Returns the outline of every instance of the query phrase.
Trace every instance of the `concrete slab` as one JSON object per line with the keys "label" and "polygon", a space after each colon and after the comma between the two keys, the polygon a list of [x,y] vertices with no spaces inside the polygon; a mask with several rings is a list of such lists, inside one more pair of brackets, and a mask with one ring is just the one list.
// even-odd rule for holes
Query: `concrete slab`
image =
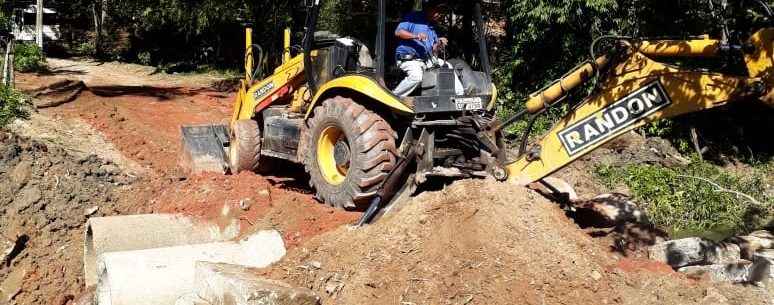
{"label": "concrete slab", "polygon": [[750,273],[753,263],[749,261],[740,261],[736,263],[695,266],[682,267],[678,271],[687,275],[692,278],[702,278],[707,277],[710,281],[715,282],[745,283],[749,281],[750,277]]}
{"label": "concrete slab", "polygon": [[320,297],[311,290],[304,288],[295,288],[285,283],[260,277],[243,266],[203,262],[196,262],[196,290],[199,297],[211,305],[316,305],[320,304]]}
{"label": "concrete slab", "polygon": [[172,305],[181,297],[193,291],[195,282],[195,273],[196,262],[201,261],[236,264],[241,264],[252,267],[266,267],[282,258],[286,252],[281,235],[276,231],[261,231],[239,242],[224,242],[181,246],[131,251],[106,253],[99,257],[99,283],[97,287],[96,296],[98,305]]}

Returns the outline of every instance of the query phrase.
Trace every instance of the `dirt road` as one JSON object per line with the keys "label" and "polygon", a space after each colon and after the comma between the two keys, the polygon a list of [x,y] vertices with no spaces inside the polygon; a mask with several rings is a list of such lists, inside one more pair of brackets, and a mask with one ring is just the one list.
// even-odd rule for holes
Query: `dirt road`
{"label": "dirt road", "polygon": [[[92,216],[152,212],[179,212],[219,221],[224,215],[239,219],[244,233],[266,228],[278,229],[283,235],[289,248],[293,248],[311,237],[356,220],[359,214],[339,211],[325,206],[314,200],[306,186],[302,170],[290,170],[279,178],[263,177],[247,173],[234,176],[210,175],[186,176],[177,167],[180,148],[179,129],[181,125],[228,121],[233,94],[210,87],[220,78],[204,75],[174,75],[158,74],[151,68],[133,65],[75,60],[49,59],[50,72],[45,74],[22,74],[17,76],[17,86],[24,91],[31,91],[65,79],[82,80],[87,88],[73,101],[57,107],[41,109],[28,120],[12,125],[16,133],[33,139],[30,145],[43,145],[40,154],[47,154],[55,147],[64,147],[69,158],[77,161],[93,154],[121,169],[132,182],[122,190],[109,193],[109,206],[102,207]],[[25,280],[14,300],[18,304],[52,304],[60,301],[65,302],[80,293],[81,279],[79,266],[82,255],[80,242],[81,226],[85,220],[83,208],[62,216],[64,222],[74,224],[66,230],[50,228],[43,223],[40,230],[22,233],[29,240],[24,251],[1,275],[24,269]],[[67,209],[71,201],[51,202],[45,195],[40,201],[43,206],[54,206],[58,209]],[[68,276],[57,280],[40,281],[41,277],[54,274],[54,270],[68,270]],[[56,181],[41,172],[40,180],[32,185],[54,185]],[[0,228],[7,229],[15,225],[6,216],[0,223]],[[21,159],[11,158],[6,162],[12,171]],[[76,196],[81,196],[101,190],[83,189]],[[43,194],[54,190],[41,187]],[[23,260],[27,257],[35,257],[35,262]],[[37,265],[50,260],[56,264]],[[55,247],[69,251],[51,251]],[[59,155],[46,158],[64,158]]]}
{"label": "dirt road", "polygon": [[[136,199],[139,210],[151,212],[184,212],[208,218],[217,218],[224,206],[235,206],[242,202],[251,202],[251,209],[234,216],[243,218],[243,227],[247,229],[256,225],[257,216],[276,211],[273,205],[279,205],[283,217],[271,225],[284,231],[291,243],[301,241],[310,234],[353,221],[358,215],[327,208],[313,199],[305,183],[301,170],[290,170],[280,179],[270,179],[247,173],[236,176],[206,175],[187,177],[179,170],[178,164],[180,149],[180,125],[229,121],[233,93],[219,91],[211,86],[221,78],[204,75],[169,75],[157,72],[152,68],[137,65],[56,59],[50,59],[49,64],[51,72],[44,75],[23,75],[19,77],[19,87],[24,90],[32,90],[63,79],[82,80],[88,88],[74,101],[58,107],[43,109],[40,113],[44,116],[77,123],[84,122],[93,128],[128,161],[122,163],[137,164],[143,172],[140,184],[145,191]],[[297,180],[285,176],[295,176]]]}

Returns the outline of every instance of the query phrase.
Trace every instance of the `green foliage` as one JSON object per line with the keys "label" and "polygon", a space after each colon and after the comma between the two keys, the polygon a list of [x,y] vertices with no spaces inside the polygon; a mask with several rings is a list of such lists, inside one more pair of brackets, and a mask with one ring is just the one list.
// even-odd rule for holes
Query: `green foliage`
{"label": "green foliage", "polygon": [[[669,228],[675,236],[694,235],[702,235],[706,237],[718,237],[740,232],[745,232],[761,227],[774,216],[773,198],[766,196],[765,173],[757,172],[747,175],[738,175],[730,173],[722,168],[703,161],[695,161],[685,167],[668,168],[658,165],[632,165],[624,167],[601,166],[595,169],[596,176],[610,188],[622,184],[629,188],[634,197],[644,208],[653,222],[660,227]],[[756,204],[744,197],[728,191],[722,191],[717,187],[701,179],[707,179],[726,189],[746,194],[753,197],[762,204]]]}
{"label": "green foliage", "polygon": [[145,51],[141,52],[137,55],[137,62],[143,65],[151,65],[152,63],[151,59],[152,59],[151,54],[150,52]]}
{"label": "green foliage", "polygon": [[660,119],[649,123],[642,127],[641,130],[646,136],[664,138],[670,140],[675,147],[680,153],[687,154],[696,153],[689,139],[690,137],[687,133],[687,128],[683,126],[680,126],[678,122],[674,120],[664,119]]}
{"label": "green foliage", "polygon": [[40,47],[32,43],[19,43],[15,45],[14,54],[14,66],[17,71],[22,72],[38,72],[46,70],[46,59]]}
{"label": "green foliage", "polygon": [[[501,100],[506,102],[502,108],[502,112],[511,113],[524,109],[523,102],[529,94],[541,88],[569,71],[578,64],[591,58],[590,45],[595,38],[605,35],[625,35],[634,37],[695,35],[707,33],[718,34],[718,22],[711,17],[706,1],[613,0],[504,0],[502,4],[508,24],[508,36],[502,54],[495,65],[494,78],[497,83]],[[587,86],[572,93],[566,100],[570,103],[579,103],[592,87]],[[555,111],[546,117],[545,121],[554,121],[562,114]],[[536,128],[537,133],[546,130]]]}
{"label": "green foliage", "polygon": [[0,127],[5,126],[16,118],[25,118],[29,115],[25,108],[29,103],[27,97],[20,92],[10,87],[0,85]]}
{"label": "green foliage", "polygon": [[71,51],[77,55],[84,56],[89,55],[93,55],[95,52],[94,40],[89,40],[87,41],[81,41],[76,44],[75,45]]}

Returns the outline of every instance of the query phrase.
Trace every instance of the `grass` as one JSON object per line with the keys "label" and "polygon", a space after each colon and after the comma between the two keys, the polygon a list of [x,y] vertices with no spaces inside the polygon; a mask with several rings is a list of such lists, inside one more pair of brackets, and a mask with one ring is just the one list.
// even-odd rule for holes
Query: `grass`
{"label": "grass", "polygon": [[41,48],[34,44],[28,43],[19,43],[15,45],[14,54],[14,67],[19,72],[39,72],[44,71],[47,69],[45,56],[42,51]]}
{"label": "grass", "polygon": [[25,118],[29,115],[25,107],[29,105],[29,99],[22,93],[15,89],[6,86],[0,85],[0,128],[5,126],[17,118]]}
{"label": "grass", "polygon": [[[653,223],[670,231],[674,237],[699,236],[715,239],[719,239],[735,234],[748,232],[766,226],[774,217],[774,209],[771,198],[766,193],[766,176],[769,172],[763,169],[753,168],[749,175],[739,175],[731,173],[718,166],[704,161],[694,160],[690,165],[673,168],[669,168],[658,165],[647,165],[641,164],[622,167],[600,166],[595,169],[596,176],[607,186],[611,188],[621,185],[627,186],[635,199],[645,209]],[[753,197],[754,201],[746,198],[732,192],[739,192]],[[713,181],[717,186],[705,180]],[[720,190],[720,186],[728,191]]]}

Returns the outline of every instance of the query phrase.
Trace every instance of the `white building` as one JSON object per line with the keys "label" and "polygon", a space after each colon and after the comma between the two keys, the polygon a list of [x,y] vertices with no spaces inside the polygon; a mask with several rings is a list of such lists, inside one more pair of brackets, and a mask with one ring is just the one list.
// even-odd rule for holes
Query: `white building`
{"label": "white building", "polygon": [[[24,8],[15,8],[13,16],[13,33],[17,40],[22,41],[35,41],[35,33],[37,6],[35,5],[29,5]],[[48,8],[44,8],[43,13],[43,29],[44,41],[54,41],[59,40],[61,35],[58,20],[58,14],[55,10]]]}

